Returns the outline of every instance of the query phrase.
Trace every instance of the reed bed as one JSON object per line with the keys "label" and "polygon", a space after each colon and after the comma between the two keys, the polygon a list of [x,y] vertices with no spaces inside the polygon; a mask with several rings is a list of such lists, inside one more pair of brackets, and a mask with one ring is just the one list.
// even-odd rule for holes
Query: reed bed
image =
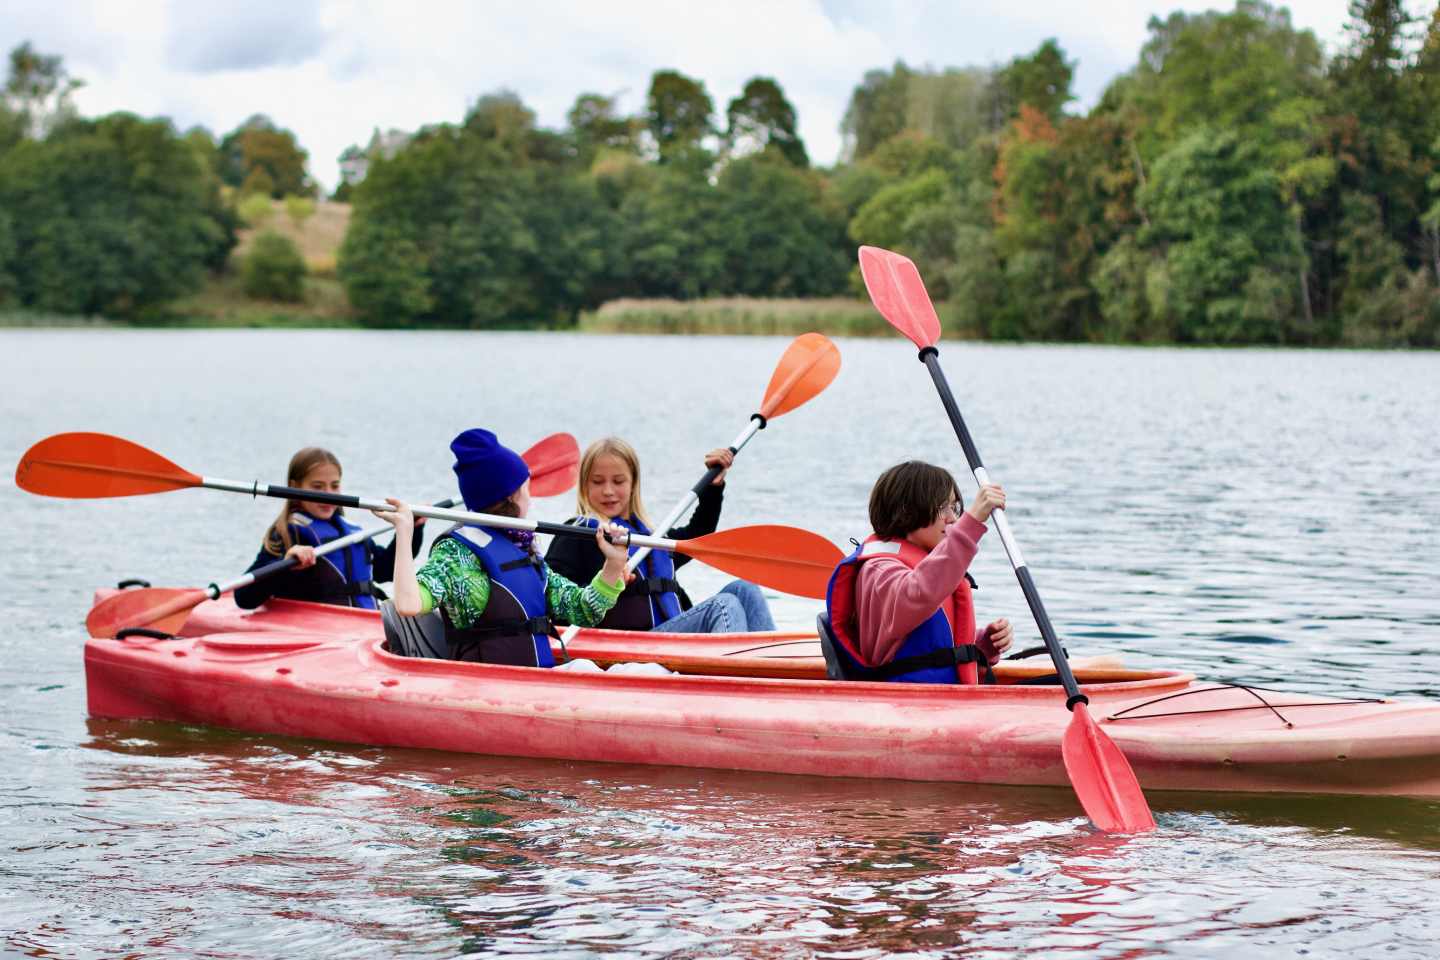
{"label": "reed bed", "polygon": [[607,302],[597,310],[582,313],[579,328],[590,332],[745,335],[792,335],[810,331],[843,336],[873,336],[888,332],[889,326],[869,303],[848,298],[800,299],[718,298],[689,301],[662,299],[623,299]]}

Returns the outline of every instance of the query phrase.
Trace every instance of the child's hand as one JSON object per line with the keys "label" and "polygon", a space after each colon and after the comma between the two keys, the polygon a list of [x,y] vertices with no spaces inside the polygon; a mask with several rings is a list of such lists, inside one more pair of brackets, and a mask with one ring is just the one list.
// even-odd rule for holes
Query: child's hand
{"label": "child's hand", "polygon": [[305,569],[314,565],[316,561],[316,549],[308,545],[296,544],[289,548],[286,554],[286,558],[292,558],[296,561],[295,569]]}
{"label": "child's hand", "polygon": [[1006,496],[1002,487],[997,484],[986,484],[981,486],[973,502],[966,512],[983,525],[995,509],[1005,508],[1006,502]]}
{"label": "child's hand", "polygon": [[378,517],[396,528],[397,534],[403,531],[407,534],[416,527],[416,520],[409,505],[403,501],[393,498],[386,498],[386,500],[394,509],[389,511],[379,510],[371,511]]}
{"label": "child's hand", "polygon": [[1002,655],[1009,649],[1013,641],[1013,628],[1007,619],[1002,618],[993,622],[987,627],[989,639],[998,657]]}
{"label": "child's hand", "polygon": [[628,559],[629,552],[628,545],[628,537],[629,531],[625,528],[613,523],[603,523],[596,531],[596,543],[607,562],[618,560],[622,569]]}
{"label": "child's hand", "polygon": [[733,463],[734,453],[728,448],[718,448],[709,452],[705,456],[704,461],[707,468],[718,466],[723,468],[711,483],[716,486],[722,485],[726,474]]}
{"label": "child's hand", "polygon": [[[596,542],[605,560],[601,573],[602,578],[606,583],[621,584],[627,582],[625,567],[629,557],[628,540],[628,532],[625,528],[613,523],[604,523],[597,529]],[[614,542],[606,538],[607,532]]]}

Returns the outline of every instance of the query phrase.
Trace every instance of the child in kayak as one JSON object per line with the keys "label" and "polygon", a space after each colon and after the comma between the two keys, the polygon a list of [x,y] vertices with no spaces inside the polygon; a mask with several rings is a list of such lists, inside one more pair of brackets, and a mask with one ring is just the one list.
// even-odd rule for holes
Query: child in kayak
{"label": "child in kayak", "polygon": [[[554,619],[589,627],[599,623],[622,592],[627,551],[623,543],[624,530],[608,526],[596,532],[595,548],[603,558],[601,567],[581,586],[547,567],[534,549],[534,532],[458,524],[436,540],[424,565],[416,572],[407,552],[413,515],[408,505],[392,498],[393,511],[377,511],[377,515],[396,527],[396,541],[402,546],[394,571],[394,608],[401,616],[417,616],[440,609],[451,658],[484,663],[547,667],[556,665],[548,643]],[[499,443],[492,431],[472,428],[457,436],[451,445],[461,492],[468,511],[524,518],[530,510],[529,469],[521,457]],[[607,532],[623,540],[613,544],[604,539]]]}
{"label": "child in kayak", "polygon": [[826,652],[832,675],[842,679],[943,683],[978,683],[982,662],[986,673],[1012,643],[1012,627],[1002,618],[976,632],[968,569],[992,511],[1005,505],[1005,492],[996,484],[983,485],[969,508],[962,512],[957,485],[947,469],[912,460],[888,469],[875,483],[868,504],[873,534],[836,568],[827,591],[826,612],[830,634]]}
{"label": "child in kayak", "polygon": [[[317,547],[361,530],[344,520],[342,507],[309,501],[287,500],[266,534],[262,546],[248,572],[287,556],[297,559],[296,567],[236,590],[234,596],[238,607],[251,610],[276,597],[374,609],[383,596],[374,583],[390,581],[394,572],[395,542],[380,550],[368,539],[316,558]],[[340,492],[342,469],[336,455],[320,447],[306,447],[293,454],[287,472],[287,486],[326,492]],[[406,548],[418,552],[419,537]]]}
{"label": "child in kayak", "polygon": [[[730,582],[715,595],[691,608],[674,576],[676,569],[691,559],[682,555],[652,550],[628,579],[622,595],[598,625],[605,628],[672,632],[717,633],[775,630],[767,603],[758,587],[741,579]],[[591,443],[582,457],[577,497],[579,515],[566,522],[591,526],[609,522],[640,534],[652,533],[641,498],[638,455],[630,444],[614,436]],[[725,472],[734,460],[729,448],[719,448],[705,455],[705,466],[725,468],[700,495],[689,523],[658,534],[671,539],[687,539],[712,533],[718,526],[723,497]],[[589,540],[555,538],[545,557],[554,570],[581,583],[593,576],[604,560]]]}

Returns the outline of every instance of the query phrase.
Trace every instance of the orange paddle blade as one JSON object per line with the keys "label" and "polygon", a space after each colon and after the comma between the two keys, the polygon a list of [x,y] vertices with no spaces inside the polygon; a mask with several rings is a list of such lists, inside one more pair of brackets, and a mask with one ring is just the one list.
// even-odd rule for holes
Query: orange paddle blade
{"label": "orange paddle blade", "polygon": [[546,497],[558,495],[572,489],[578,480],[580,453],[578,442],[572,434],[561,432],[542,439],[524,452],[522,458],[530,469],[530,494],[535,497]]}
{"label": "orange paddle blade", "polygon": [[63,498],[106,498],[159,493],[201,485],[203,478],[187,471],[148,449],[125,439],[101,433],[75,432],[54,435],[36,443],[22,457],[16,469],[15,480],[17,486],[31,493]]}
{"label": "orange paddle blade", "polygon": [[1132,768],[1121,751],[1093,720],[1084,703],[1077,703],[1072,712],[1072,718],[1062,741],[1062,753],[1066,769],[1084,811],[1098,829],[1113,832],[1145,832],[1155,829],[1155,822]]}
{"label": "orange paddle blade", "polygon": [[145,627],[173,634],[183,627],[190,610],[208,598],[206,592],[197,588],[145,588],[117,593],[93,607],[86,619],[86,627],[90,636],[96,638],[113,638],[119,630],[129,627]]}
{"label": "orange paddle blade", "polygon": [[830,575],[845,556],[836,545],[815,533],[792,527],[777,525],[753,525],[714,533],[693,539],[678,541],[676,550],[732,575],[781,592],[813,598],[824,598]]}
{"label": "orange paddle blade", "polygon": [[838,349],[828,338],[818,333],[806,333],[796,338],[784,352],[771,378],[759,411],[767,419],[781,415],[803,404],[825,389],[835,379],[840,367],[840,355]]}
{"label": "orange paddle blade", "polygon": [[936,344],[940,338],[940,322],[914,262],[901,254],[871,246],[863,246],[858,249],[862,275],[873,304],[889,323],[921,349]]}

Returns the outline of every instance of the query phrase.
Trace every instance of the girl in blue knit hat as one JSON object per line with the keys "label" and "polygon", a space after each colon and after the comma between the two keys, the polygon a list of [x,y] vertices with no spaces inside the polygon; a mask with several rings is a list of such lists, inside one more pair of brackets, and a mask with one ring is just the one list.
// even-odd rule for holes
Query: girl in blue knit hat
{"label": "girl in blue knit hat", "polygon": [[[627,552],[622,529],[609,525],[596,532],[596,543],[604,558],[603,566],[584,587],[548,569],[534,548],[534,532],[475,525],[456,525],[436,540],[424,565],[416,572],[409,554],[412,514],[408,505],[392,498],[393,511],[377,511],[378,516],[395,526],[397,547],[393,586],[395,611],[406,617],[440,610],[452,659],[543,668],[555,666],[549,643],[553,618],[582,626],[598,625],[624,589]],[[457,436],[450,446],[456,458],[454,468],[466,507],[472,512],[522,518],[530,509],[529,469],[519,455],[504,447],[489,430],[471,429]],[[607,532],[622,542],[613,544],[604,538]]]}

